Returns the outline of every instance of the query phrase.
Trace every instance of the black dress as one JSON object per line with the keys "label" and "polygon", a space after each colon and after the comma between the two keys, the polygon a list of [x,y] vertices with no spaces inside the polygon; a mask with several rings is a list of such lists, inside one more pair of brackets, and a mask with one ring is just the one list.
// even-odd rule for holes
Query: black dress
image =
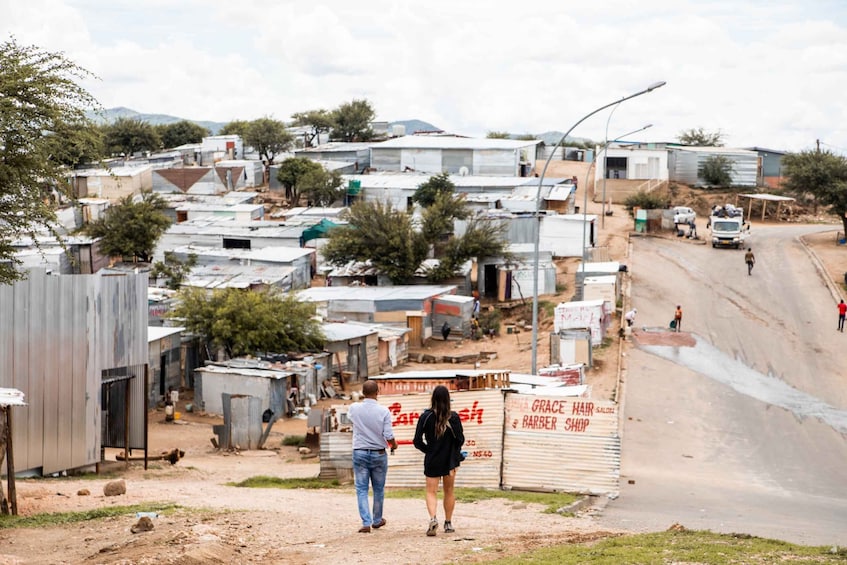
{"label": "black dress", "polygon": [[440,477],[449,475],[451,470],[459,466],[462,459],[461,448],[465,441],[462,424],[457,412],[451,412],[449,424],[441,438],[436,438],[435,430],[436,420],[435,414],[431,409],[427,409],[421,415],[418,421],[414,438],[414,446],[425,454],[424,461],[424,474],[428,477]]}

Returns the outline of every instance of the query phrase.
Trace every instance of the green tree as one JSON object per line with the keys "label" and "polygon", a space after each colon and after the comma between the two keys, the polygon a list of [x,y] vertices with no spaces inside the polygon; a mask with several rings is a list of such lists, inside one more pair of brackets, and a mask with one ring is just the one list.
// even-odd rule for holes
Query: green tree
{"label": "green tree", "polygon": [[826,151],[805,151],[785,155],[782,159],[782,171],[785,178],[783,184],[786,190],[802,201],[814,204],[816,213],[818,205],[827,206],[842,222],[846,234],[847,232],[847,161],[845,157]]}
{"label": "green tree", "polygon": [[112,154],[122,154],[129,157],[140,151],[154,151],[161,148],[161,139],[156,130],[151,124],[137,119],[119,118],[115,122],[103,126],[104,141],[107,153]]}
{"label": "green tree", "polygon": [[284,294],[273,289],[262,291],[247,291],[240,289],[220,289],[209,293],[205,289],[187,288],[179,292],[177,305],[169,316],[180,321],[189,331],[202,336],[215,347],[223,347],[232,357],[260,352],[293,352],[320,351],[325,343],[320,324],[315,318],[314,304],[299,301],[293,294]]}
{"label": "green tree", "polygon": [[166,287],[172,290],[178,290],[190,273],[191,269],[197,264],[197,255],[192,253],[188,255],[187,260],[183,262],[176,258],[173,252],[166,251],[164,254],[164,261],[158,261],[154,263],[150,273],[150,279],[153,280],[160,278],[166,278]]}
{"label": "green tree", "polygon": [[438,194],[445,193],[452,194],[455,189],[455,185],[451,181],[448,173],[444,172],[433,176],[423,183],[418,186],[412,197],[412,201],[423,207],[427,207],[433,204]]}
{"label": "green tree", "polygon": [[342,266],[350,261],[370,261],[381,273],[387,276],[396,284],[404,283],[413,277],[416,270],[426,257],[429,246],[422,234],[414,229],[411,216],[402,211],[394,209],[390,204],[372,203],[357,200],[344,216],[349,223],[335,228],[329,232],[329,241],[321,250],[328,263]]}
{"label": "green tree", "polygon": [[320,144],[320,134],[330,132],[334,124],[332,113],[324,109],[319,109],[296,113],[291,116],[295,125],[312,128],[311,132],[305,141],[304,146],[310,146],[317,137]]}
{"label": "green tree", "polygon": [[701,127],[697,128],[692,128],[687,130],[683,130],[677,137],[678,141],[683,144],[691,146],[718,147],[723,147],[723,135],[720,131],[714,132],[707,132]]}
{"label": "green tree", "polygon": [[244,139],[247,130],[250,123],[249,121],[241,120],[233,120],[224,125],[219,131],[217,135],[238,135]]}
{"label": "green tree", "polygon": [[57,229],[55,211],[44,197],[47,189],[55,188],[64,194],[70,194],[66,164],[77,162],[85,151],[80,151],[77,156],[61,153],[60,144],[86,146],[86,135],[91,134],[91,123],[86,117],[86,112],[100,108],[95,99],[76,82],[92,75],[58,53],[46,52],[34,46],[20,46],[12,38],[0,45],[0,284],[7,284],[25,277],[11,242],[22,237],[36,238],[43,227],[62,241]]}
{"label": "green tree", "polygon": [[727,187],[731,185],[732,180],[733,162],[730,158],[724,155],[713,155],[704,160],[700,176],[711,186]]}
{"label": "green tree", "polygon": [[183,120],[178,122],[169,124],[163,124],[156,127],[157,132],[161,139],[163,148],[174,148],[185,144],[194,143],[200,143],[202,139],[210,134],[208,129],[188,120]]}
{"label": "green tree", "polygon": [[495,219],[486,219],[476,216],[469,219],[464,235],[450,237],[443,245],[438,256],[439,264],[427,273],[428,280],[432,282],[440,282],[456,274],[465,263],[474,258],[481,258],[497,256],[510,260],[511,256],[507,251],[507,242],[505,238],[506,226]]}
{"label": "green tree", "polygon": [[273,163],[275,156],[287,150],[292,146],[294,139],[283,122],[266,117],[252,121],[248,125],[243,136],[244,143],[250,146],[258,152],[264,163],[268,166]]}
{"label": "green tree", "polygon": [[[329,233],[329,243],[321,250],[328,263],[342,266],[351,260],[368,261],[397,285],[410,280],[432,249],[440,264],[428,272],[426,277],[433,282],[442,281],[454,275],[469,259],[493,256],[506,256],[505,227],[498,221],[473,218],[462,196],[442,191],[436,195],[434,201],[423,211],[420,228],[416,229],[410,214],[395,210],[389,205],[361,201],[354,204],[346,217],[348,224],[334,229]],[[454,220],[470,218],[464,234],[458,237],[453,234]]]}
{"label": "green tree", "polygon": [[132,194],[127,196],[117,205],[109,207],[102,217],[88,225],[85,230],[90,235],[101,239],[100,250],[110,256],[133,257],[145,263],[149,262],[158,240],[172,222],[164,212],[167,208],[167,202],[154,192],[145,192],[139,201],[134,201]]}
{"label": "green tree", "polygon": [[336,171],[329,172],[319,165],[319,168],[307,171],[300,179],[297,184],[298,192],[307,198],[307,200],[318,206],[328,207],[338,200],[343,196],[345,191],[341,187],[343,180],[340,173]]}
{"label": "green tree", "polygon": [[299,203],[302,187],[300,183],[301,179],[308,173],[323,170],[323,167],[318,163],[309,159],[292,157],[284,160],[278,168],[277,174],[277,178],[285,189],[286,193],[286,197],[291,205],[295,206]]}
{"label": "green tree", "polygon": [[486,138],[491,139],[511,139],[511,133],[504,131],[490,131],[486,133]]}
{"label": "green tree", "polygon": [[371,127],[371,123],[374,119],[376,114],[370,103],[364,100],[354,100],[348,103],[341,104],[332,114],[333,127],[332,138],[347,142],[358,141],[366,141],[373,138],[374,133]]}
{"label": "green tree", "polygon": [[90,121],[85,122],[79,122],[58,124],[56,130],[51,134],[47,136],[47,140],[50,145],[50,158],[71,169],[81,165],[100,162],[104,155],[103,135],[101,129]]}

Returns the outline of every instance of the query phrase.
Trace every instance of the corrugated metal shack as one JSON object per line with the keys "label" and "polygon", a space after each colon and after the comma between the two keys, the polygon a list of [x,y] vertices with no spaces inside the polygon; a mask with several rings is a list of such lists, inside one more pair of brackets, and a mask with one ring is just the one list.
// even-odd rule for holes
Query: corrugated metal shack
{"label": "corrugated metal shack", "polygon": [[327,340],[324,348],[333,355],[328,360],[332,366],[330,374],[337,373],[344,378],[343,386],[364,380],[369,376],[379,374],[379,343],[378,328],[373,325],[353,322],[341,323],[330,322],[322,324],[322,329]]}
{"label": "corrugated metal shack", "polygon": [[256,268],[261,267],[290,269],[290,283],[284,286],[285,290],[308,288],[311,282],[311,272],[315,259],[315,249],[284,247],[267,247],[256,249],[229,249],[211,248],[200,246],[183,246],[170,250],[179,261],[186,261],[191,254],[196,255],[198,265],[207,266],[219,265],[251,267]]}
{"label": "corrugated metal shack", "polygon": [[444,295],[455,294],[457,288],[452,285],[406,285],[383,287],[314,287],[300,291],[297,295],[300,300],[316,303],[318,314],[328,320],[340,320],[378,323],[410,328],[412,331],[409,337],[411,345],[418,346],[432,335],[432,326],[431,319],[434,299]]}
{"label": "corrugated metal shack", "polygon": [[147,400],[148,408],[153,408],[159,400],[163,399],[165,395],[170,389],[179,390],[182,385],[182,355],[182,333],[185,328],[177,327],[148,326],[148,343],[150,375]]}
{"label": "corrugated metal shack", "polygon": [[608,307],[608,303],[603,300],[594,300],[590,301],[574,301],[561,303],[554,308],[554,332],[571,329],[588,329],[591,333],[591,342],[593,347],[598,347],[602,344],[611,321],[611,311]]}
{"label": "corrugated metal shack", "polygon": [[734,149],[722,147],[671,147],[669,151],[668,164],[670,180],[700,187],[709,186],[703,178],[702,173],[704,165],[710,158],[718,156],[725,157],[731,164],[730,176],[732,186],[756,186],[759,159],[757,152],[740,149]]}
{"label": "corrugated metal shack", "polygon": [[586,278],[602,276],[614,276],[616,279],[616,293],[614,307],[621,296],[621,285],[620,280],[621,274],[621,263],[614,261],[604,261],[602,262],[583,262],[578,265],[575,276],[575,292],[573,300],[577,301],[585,299],[584,290],[584,282]]}
{"label": "corrugated metal shack", "polygon": [[31,270],[26,280],[0,287],[0,386],[18,389],[26,395],[28,406],[17,409],[13,439],[17,471],[37,471],[45,475],[97,464],[104,446],[146,450],[146,387],[148,354],[147,333],[147,275],[143,273],[107,277],[95,275],[52,276],[41,270]]}
{"label": "corrugated metal shack", "polygon": [[436,335],[445,322],[451,327],[451,335],[456,335],[460,334],[464,337],[470,337],[471,321],[473,312],[474,300],[472,296],[447,295],[436,298],[433,303],[432,330]]}
{"label": "corrugated metal shack", "polygon": [[541,140],[519,140],[438,136],[404,136],[371,145],[371,167],[379,171],[414,171],[432,174],[439,174],[443,172],[458,174],[528,177],[536,159],[536,152]]}
{"label": "corrugated metal shack", "polygon": [[[294,384],[294,372],[263,361],[242,359],[233,359],[223,363],[213,363],[195,369],[195,404],[203,411],[214,414],[223,414],[224,407],[222,401],[222,394],[251,396],[260,399],[262,411],[269,409],[281,416],[288,412],[286,401],[290,390],[300,384],[301,394],[308,394],[308,382]],[[313,393],[317,391],[317,384],[313,382],[311,388]]]}

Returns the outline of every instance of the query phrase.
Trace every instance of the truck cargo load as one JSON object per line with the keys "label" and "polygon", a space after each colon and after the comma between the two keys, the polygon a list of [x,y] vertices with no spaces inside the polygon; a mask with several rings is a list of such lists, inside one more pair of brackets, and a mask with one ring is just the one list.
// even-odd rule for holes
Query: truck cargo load
{"label": "truck cargo load", "polygon": [[745,223],[743,217],[743,209],[730,204],[722,206],[715,206],[711,212],[708,226],[711,231],[711,241],[713,247],[732,247],[736,249],[740,248],[744,243],[749,231],[749,227]]}

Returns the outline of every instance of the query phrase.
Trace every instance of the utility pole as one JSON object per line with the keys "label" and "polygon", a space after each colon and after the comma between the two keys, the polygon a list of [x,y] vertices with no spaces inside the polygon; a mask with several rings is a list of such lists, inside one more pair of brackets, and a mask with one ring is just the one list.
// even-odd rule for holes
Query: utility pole
{"label": "utility pole", "polygon": [[817,153],[820,153],[820,140],[818,139],[816,139],[816,148]]}

